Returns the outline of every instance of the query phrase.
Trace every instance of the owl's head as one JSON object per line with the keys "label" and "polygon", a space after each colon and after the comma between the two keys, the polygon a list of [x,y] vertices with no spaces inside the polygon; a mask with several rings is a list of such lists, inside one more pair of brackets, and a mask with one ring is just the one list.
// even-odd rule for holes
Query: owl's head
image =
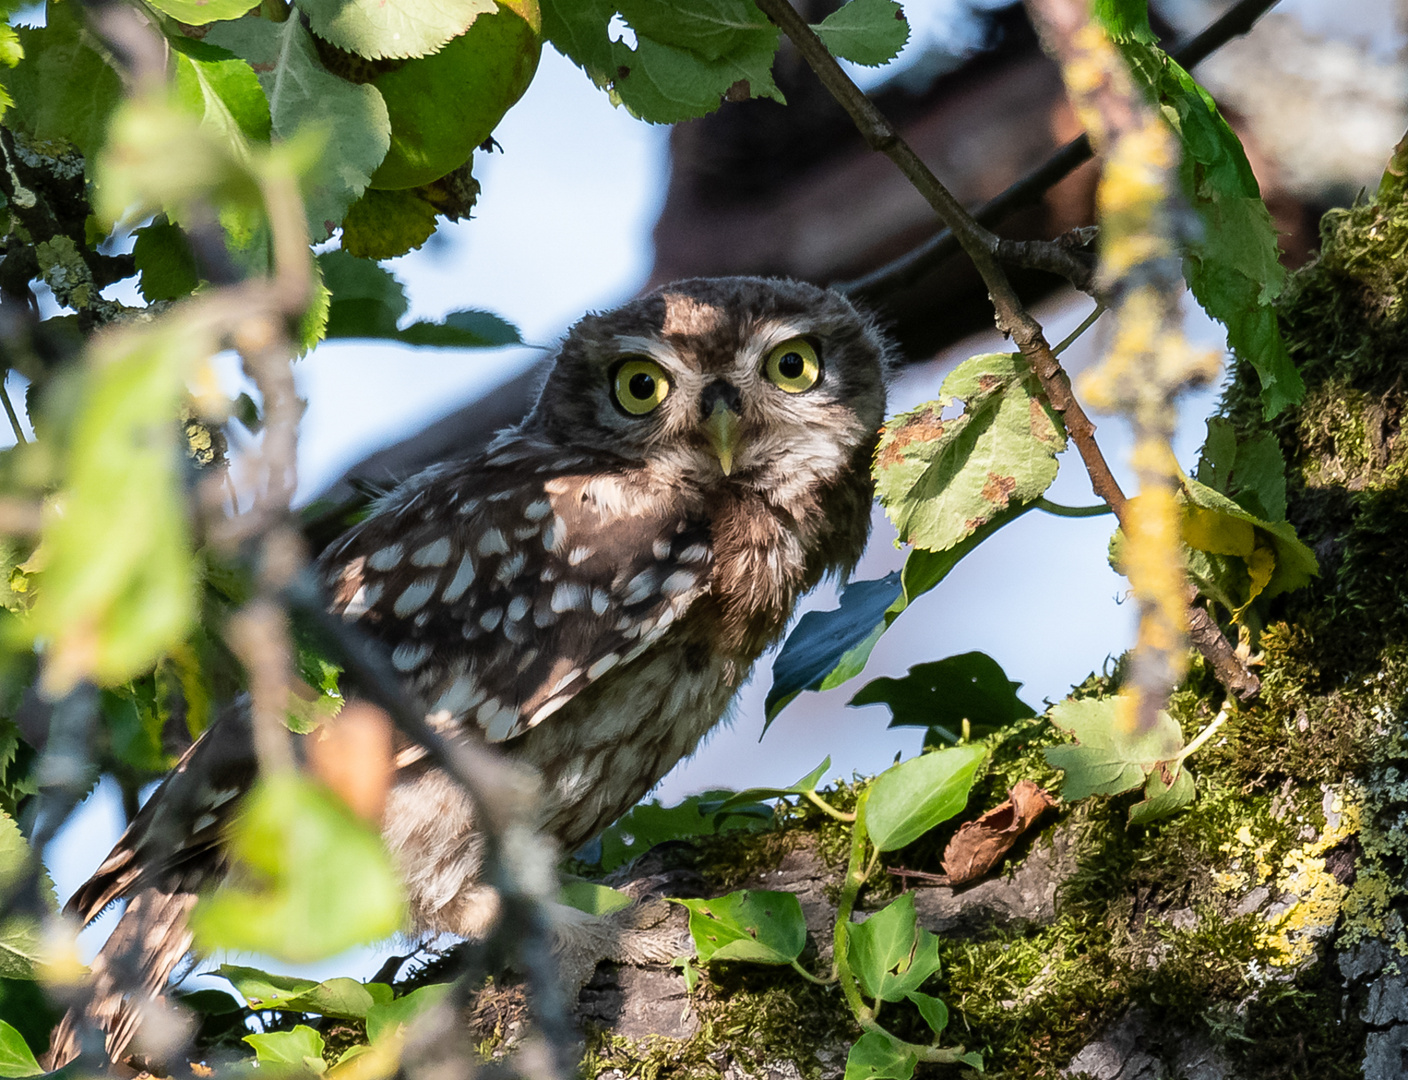
{"label": "owl's head", "polygon": [[799,282],[737,277],[678,281],[605,314],[586,316],[569,332],[525,429],[560,445],[592,450],[634,463],[646,463],[672,477],[705,488],[734,485],[770,492],[834,479],[853,466],[859,451],[872,447],[884,415],[886,379],[893,363],[890,345],[872,322],[838,294]]}

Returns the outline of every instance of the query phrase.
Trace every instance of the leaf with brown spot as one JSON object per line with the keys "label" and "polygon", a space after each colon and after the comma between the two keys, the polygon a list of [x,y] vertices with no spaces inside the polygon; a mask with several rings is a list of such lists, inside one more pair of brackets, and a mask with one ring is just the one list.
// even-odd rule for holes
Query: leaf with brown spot
{"label": "leaf with brown spot", "polygon": [[[971,358],[946,377],[938,400],[890,420],[882,433],[874,469],[879,497],[903,539],[922,549],[941,552],[954,546],[1012,506],[1026,505],[1044,493],[1058,473],[1055,455],[1066,448],[1064,425],[1042,394],[1038,378],[1021,354],[988,354]],[[964,402],[962,415],[944,420],[942,413],[955,399]]]}
{"label": "leaf with brown spot", "polygon": [[1050,794],[1030,780],[1021,780],[1009,793],[1009,798],[974,821],[965,823],[951,839],[945,850],[942,865],[951,885],[959,885],[982,877],[992,870],[1023,834],[1029,830],[1047,809],[1055,806],[1055,801]]}

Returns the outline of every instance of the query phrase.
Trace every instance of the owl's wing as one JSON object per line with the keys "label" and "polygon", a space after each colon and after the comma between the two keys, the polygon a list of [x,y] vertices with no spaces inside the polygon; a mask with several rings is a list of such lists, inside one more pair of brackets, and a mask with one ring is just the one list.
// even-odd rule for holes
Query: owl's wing
{"label": "owl's wing", "polygon": [[708,526],[609,479],[572,476],[526,480],[504,476],[495,491],[493,474],[475,477],[474,493],[447,478],[431,481],[382,506],[329,560],[324,569],[337,612],[355,619],[390,646],[393,665],[423,694],[432,714],[446,709],[454,720],[476,723],[491,742],[509,739],[539,724],[599,677],[642,654],[709,586],[712,556]]}

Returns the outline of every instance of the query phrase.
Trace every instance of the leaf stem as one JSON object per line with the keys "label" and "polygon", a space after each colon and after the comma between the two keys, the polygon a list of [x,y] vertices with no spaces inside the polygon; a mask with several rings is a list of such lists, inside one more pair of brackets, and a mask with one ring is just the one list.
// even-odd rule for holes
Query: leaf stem
{"label": "leaf stem", "polygon": [[1102,516],[1113,512],[1108,504],[1074,507],[1056,503],[1039,496],[1033,503],[1033,507],[1055,516],[1073,518],[1081,518]]}
{"label": "leaf stem", "polygon": [[849,925],[859,891],[866,878],[864,870],[866,840],[865,813],[869,790],[862,792],[857,801],[850,856],[842,890],[839,898],[833,935],[833,955],[840,986],[852,1013],[863,1028],[869,1030],[874,1023],[873,1012],[864,1002],[849,963]]}
{"label": "leaf stem", "polygon": [[0,397],[18,444],[24,445],[28,442],[5,385],[9,372],[7,368],[0,376]]}
{"label": "leaf stem", "polygon": [[1059,357],[1066,349],[1083,335],[1099,318],[1107,309],[1105,304],[1098,302],[1091,314],[1065,338],[1052,349],[1052,355]]}
{"label": "leaf stem", "polygon": [[1214,719],[1173,759],[1180,764],[1189,756],[1199,750],[1226,721],[1229,717],[1228,709],[1224,707]]}
{"label": "leaf stem", "polygon": [[813,791],[802,792],[803,797],[819,809],[836,820],[849,823],[857,821],[856,814],[841,811],[832,806]]}
{"label": "leaf stem", "polygon": [[805,969],[796,959],[790,961],[791,967],[806,979],[814,984],[824,986],[829,985],[837,981],[837,973],[834,964],[831,974],[825,978],[814,975]]}

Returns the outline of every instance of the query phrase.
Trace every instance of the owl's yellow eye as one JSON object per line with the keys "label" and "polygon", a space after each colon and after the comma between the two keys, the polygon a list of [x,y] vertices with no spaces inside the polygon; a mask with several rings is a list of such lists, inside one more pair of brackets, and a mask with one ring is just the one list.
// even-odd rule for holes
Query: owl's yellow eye
{"label": "owl's yellow eye", "polygon": [[638,416],[648,414],[661,404],[670,391],[670,383],[662,368],[653,361],[641,358],[634,358],[626,361],[617,368],[614,378],[614,392],[617,402],[627,413]]}
{"label": "owl's yellow eye", "polygon": [[815,349],[809,342],[802,338],[792,338],[771,349],[766,359],[764,369],[766,376],[781,389],[789,393],[799,393],[811,389],[821,378],[821,365]]}

